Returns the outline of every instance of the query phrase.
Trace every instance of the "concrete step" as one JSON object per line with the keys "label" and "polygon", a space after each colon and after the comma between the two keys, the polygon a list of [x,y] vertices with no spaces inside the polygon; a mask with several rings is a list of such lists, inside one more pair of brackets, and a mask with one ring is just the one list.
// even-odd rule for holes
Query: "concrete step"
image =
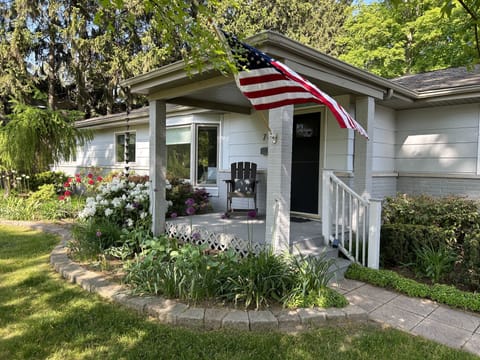
{"label": "concrete step", "polygon": [[334,262],[330,268],[330,272],[333,273],[333,280],[341,280],[344,278],[344,274],[348,267],[352,262],[339,256],[338,248],[334,248],[330,246],[323,245],[323,237],[313,237],[315,238],[304,239],[304,240],[295,242],[292,247],[292,254],[301,254],[304,256],[321,256],[327,259],[334,259]]}

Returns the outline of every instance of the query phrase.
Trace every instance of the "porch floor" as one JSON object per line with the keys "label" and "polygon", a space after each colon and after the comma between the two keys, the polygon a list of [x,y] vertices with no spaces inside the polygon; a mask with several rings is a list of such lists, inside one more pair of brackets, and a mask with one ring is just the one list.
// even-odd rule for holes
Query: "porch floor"
{"label": "porch floor", "polygon": [[[264,216],[259,216],[254,219],[248,219],[247,214],[240,212],[234,213],[228,218],[222,218],[223,213],[212,213],[197,215],[181,217],[174,219],[167,219],[168,222],[179,222],[186,225],[192,225],[192,228],[203,228],[207,229],[211,232],[229,234],[235,235],[245,240],[249,240],[249,232],[253,243],[265,244],[265,240],[266,224]],[[309,242],[318,246],[323,246],[321,239],[322,224],[320,220],[302,219],[295,218],[290,224],[290,244],[294,247],[300,243]]]}

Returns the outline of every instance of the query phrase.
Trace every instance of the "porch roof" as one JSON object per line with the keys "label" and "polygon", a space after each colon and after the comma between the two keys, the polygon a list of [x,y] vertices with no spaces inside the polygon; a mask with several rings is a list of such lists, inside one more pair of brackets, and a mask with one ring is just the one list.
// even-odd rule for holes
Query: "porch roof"
{"label": "porch roof", "polygon": [[[382,100],[390,94],[389,89],[393,86],[398,94],[403,94],[402,97],[413,95],[408,89],[348,64],[297,42],[275,32],[267,31],[248,39],[247,42],[282,62],[309,80],[331,96],[350,94],[362,96],[370,96],[378,100]],[[177,62],[149,72],[126,80],[122,84],[130,87],[132,92],[145,95],[152,100],[164,100],[169,103],[249,114],[251,110],[251,103],[239,92],[232,75],[225,75],[214,69],[206,62],[203,72],[194,71],[187,73],[184,62]]]}
{"label": "porch roof", "polygon": [[[480,85],[475,81],[468,81],[472,74],[463,74],[465,81],[457,81],[454,86],[449,86],[438,89],[433,89],[414,86],[409,82],[385,79],[336,59],[275,32],[265,31],[247,39],[247,42],[282,62],[309,80],[331,96],[350,94],[354,96],[371,96],[385,106],[397,109],[480,102]],[[122,84],[131,87],[132,92],[145,95],[151,100],[164,100],[168,103],[227,112],[250,113],[252,108],[250,102],[239,92],[232,75],[224,75],[210,66],[206,60],[203,72],[193,71],[189,73],[185,70],[185,65],[183,60],[126,80]]]}

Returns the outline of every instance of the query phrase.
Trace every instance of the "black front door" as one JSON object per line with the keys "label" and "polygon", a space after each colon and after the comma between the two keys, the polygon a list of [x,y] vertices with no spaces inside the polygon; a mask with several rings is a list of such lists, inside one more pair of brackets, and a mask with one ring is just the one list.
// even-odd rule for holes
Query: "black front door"
{"label": "black front door", "polygon": [[291,194],[291,211],[306,213],[318,214],[319,174],[320,136],[320,113],[309,113],[311,114],[294,115],[292,151],[292,171]]}

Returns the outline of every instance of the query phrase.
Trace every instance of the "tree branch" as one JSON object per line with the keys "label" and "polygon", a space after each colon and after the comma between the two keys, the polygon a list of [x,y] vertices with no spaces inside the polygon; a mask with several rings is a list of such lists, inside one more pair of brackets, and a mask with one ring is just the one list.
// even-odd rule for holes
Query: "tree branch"
{"label": "tree branch", "polygon": [[459,0],[457,1],[461,4],[464,9],[470,16],[474,22],[474,25],[475,37],[477,54],[480,60],[480,42],[478,26],[478,17],[476,13],[463,1],[465,0]]}

